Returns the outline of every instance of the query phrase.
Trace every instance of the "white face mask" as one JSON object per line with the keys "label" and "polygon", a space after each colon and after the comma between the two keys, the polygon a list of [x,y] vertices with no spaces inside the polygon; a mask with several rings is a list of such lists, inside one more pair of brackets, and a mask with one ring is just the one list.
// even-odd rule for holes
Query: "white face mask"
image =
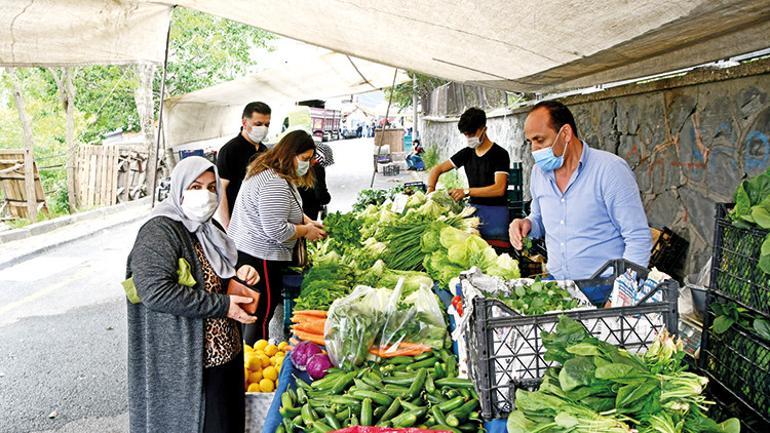
{"label": "white face mask", "polygon": [[483,135],[483,131],[478,137],[474,135],[475,136],[469,137],[467,139],[467,146],[472,149],[475,149],[481,145],[482,141],[481,142],[481,138]]}
{"label": "white face mask", "polygon": [[185,190],[183,193],[183,200],[181,206],[184,213],[190,220],[200,223],[206,222],[212,217],[218,206],[218,199],[216,194],[209,191],[200,189],[202,190]]}
{"label": "white face mask", "polygon": [[268,127],[264,125],[258,126],[252,126],[250,130],[247,131],[247,136],[252,142],[257,144],[262,142],[267,135],[268,131]]}
{"label": "white face mask", "polygon": [[310,161],[304,161],[297,158],[297,175],[300,177],[304,176],[308,171],[310,166]]}

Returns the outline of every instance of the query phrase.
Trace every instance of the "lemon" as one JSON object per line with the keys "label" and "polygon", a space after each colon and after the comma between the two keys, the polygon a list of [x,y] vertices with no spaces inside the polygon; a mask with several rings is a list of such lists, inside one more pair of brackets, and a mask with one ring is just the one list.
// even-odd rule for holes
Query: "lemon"
{"label": "lemon", "polygon": [[275,355],[278,351],[278,350],[277,346],[270,344],[264,348],[264,353],[269,357],[271,357]]}
{"label": "lemon", "polygon": [[265,368],[263,371],[263,377],[272,381],[276,380],[278,376],[278,373],[275,367],[270,366],[270,367]]}
{"label": "lemon", "polygon": [[254,349],[257,350],[263,351],[268,345],[269,344],[267,340],[261,339],[262,340],[258,340],[254,345]]}
{"label": "lemon", "polygon": [[255,371],[262,368],[263,360],[258,356],[247,356],[246,360],[245,365],[249,370]]}
{"label": "lemon", "polygon": [[267,367],[271,365],[270,358],[265,355],[258,355],[257,357],[261,362],[261,367]]}
{"label": "lemon", "polygon": [[273,392],[275,388],[274,382],[268,379],[262,379],[259,383],[259,390],[262,392],[267,392],[265,393]]}
{"label": "lemon", "polygon": [[244,354],[251,352],[254,350],[250,345],[244,343],[243,347],[244,349]]}
{"label": "lemon", "polygon": [[282,352],[285,352],[288,346],[288,343],[286,342],[282,342],[278,344],[278,350]]}
{"label": "lemon", "polygon": [[280,371],[281,369],[284,358],[282,357],[281,356],[274,364],[274,366],[277,371]]}
{"label": "lemon", "polygon": [[263,371],[257,371],[250,373],[248,376],[248,382],[251,383],[257,383],[257,384],[263,379],[264,375]]}
{"label": "lemon", "polygon": [[247,392],[261,392],[260,389],[261,389],[260,384],[254,383],[253,383],[249,385],[247,389]]}

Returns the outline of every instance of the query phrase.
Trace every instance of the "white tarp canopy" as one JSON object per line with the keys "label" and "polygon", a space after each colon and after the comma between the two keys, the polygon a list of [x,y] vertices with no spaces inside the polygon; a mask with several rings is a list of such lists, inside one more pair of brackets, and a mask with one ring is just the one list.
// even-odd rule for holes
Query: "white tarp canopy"
{"label": "white tarp canopy", "polygon": [[304,50],[309,55],[289,60],[279,66],[262,71],[256,74],[169,99],[165,103],[166,112],[164,125],[166,142],[171,146],[235,134],[239,129],[241,112],[247,103],[257,100],[267,102],[274,110],[272,131],[280,130],[281,116],[275,113],[275,107],[292,105],[300,100],[321,99],[372,91],[391,86],[395,77],[397,84],[410,79],[402,70],[396,73],[396,69],[323,49]]}
{"label": "white tarp canopy", "polygon": [[3,0],[0,5],[0,65],[114,63],[162,60],[169,8],[176,4],[250,24],[278,34],[360,58],[462,82],[474,82],[514,91],[546,91],[585,86],[654,74],[758,50],[770,46],[770,0],[689,0],[671,1],[649,0],[485,0],[465,1],[429,0],[285,0],[281,1],[255,0]]}
{"label": "white tarp canopy", "polygon": [[0,0],[0,66],[61,66],[91,64],[124,64],[150,62],[159,63],[163,61],[170,13],[170,6],[154,2],[83,0]]}

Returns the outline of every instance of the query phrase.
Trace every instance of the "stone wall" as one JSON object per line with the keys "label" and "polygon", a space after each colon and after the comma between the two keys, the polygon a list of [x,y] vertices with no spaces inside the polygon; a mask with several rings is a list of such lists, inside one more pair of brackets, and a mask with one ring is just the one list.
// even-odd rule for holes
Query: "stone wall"
{"label": "stone wall", "polygon": [[[690,242],[686,271],[692,272],[700,268],[709,258],[713,236],[714,203],[731,201],[733,192],[741,179],[764,171],[770,163],[770,61],[759,61],[727,70],[693,72],[683,77],[612,89],[601,93],[568,98],[563,101],[570,106],[575,115],[580,135],[590,146],[610,151],[626,159],[635,172],[650,224],[654,226],[668,226]],[[489,136],[508,150],[512,161],[522,161],[528,174],[532,163],[528,147],[524,145],[522,128],[526,109],[488,119]],[[427,146],[438,145],[444,158],[463,146],[463,138],[456,129],[456,119],[445,121],[423,119],[422,137]]]}

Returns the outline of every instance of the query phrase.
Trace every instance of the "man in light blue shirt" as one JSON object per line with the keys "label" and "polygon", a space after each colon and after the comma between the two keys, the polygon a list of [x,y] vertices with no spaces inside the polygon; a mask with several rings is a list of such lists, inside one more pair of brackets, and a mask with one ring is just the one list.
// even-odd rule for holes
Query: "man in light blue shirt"
{"label": "man in light blue shirt", "polygon": [[527,218],[514,220],[508,229],[512,245],[518,249],[522,249],[522,239],[528,235],[535,239],[545,237],[548,254],[548,272],[556,279],[587,279],[608,260],[622,258],[646,267],[649,261],[651,246],[651,234],[634,174],[626,162],[617,155],[590,147],[579,139],[573,115],[565,105],[554,101],[544,101],[533,107],[525,122],[524,131],[526,139],[531,145],[535,163],[531,175],[531,212]]}

